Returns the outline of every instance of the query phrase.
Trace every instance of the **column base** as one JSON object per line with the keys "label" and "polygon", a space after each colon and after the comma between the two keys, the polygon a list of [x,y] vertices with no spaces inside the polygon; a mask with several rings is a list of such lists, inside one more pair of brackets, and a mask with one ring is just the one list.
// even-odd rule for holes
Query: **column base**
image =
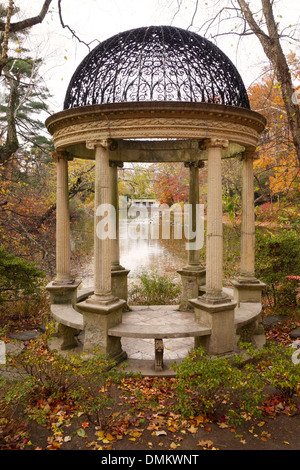
{"label": "column base", "polygon": [[70,303],[75,306],[77,295],[77,289],[81,282],[82,281],[75,281],[68,283],[59,283],[55,280],[46,285],[46,289],[50,295],[50,299],[52,304],[65,304]]}
{"label": "column base", "polygon": [[108,329],[122,322],[122,310],[126,302],[115,297],[106,300],[102,302],[96,301],[96,297],[92,296],[87,299],[87,300],[77,303],[77,308],[83,315],[85,336],[83,350],[91,353],[97,349],[100,353],[109,355],[114,360],[120,361],[126,359],[126,354],[121,347],[121,339],[117,337],[108,336]]}
{"label": "column base", "polygon": [[182,283],[182,294],[181,296],[179,310],[184,311],[193,311],[194,309],[192,305],[190,304],[189,299],[193,299],[198,297],[200,293],[199,290],[200,286],[205,285],[206,279],[206,270],[201,266],[195,266],[189,265],[180,270],[176,271],[180,274]]}
{"label": "column base", "polygon": [[[77,299],[77,289],[81,282],[82,281],[73,281],[73,283],[63,284],[56,281],[52,281],[46,286],[46,290],[50,293],[50,301],[52,305],[55,304],[69,304],[75,307]],[[67,325],[65,325],[56,321],[57,330],[57,334],[53,336],[58,336],[61,341],[60,348],[62,351],[72,349],[78,346],[77,338],[76,337],[77,329]]]}
{"label": "column base", "polygon": [[123,310],[128,311],[129,309],[127,302],[128,300],[128,287],[127,278],[128,274],[130,271],[125,269],[121,266],[117,267],[113,266],[111,272],[111,284],[112,294],[116,297],[118,298],[126,301],[126,305],[124,305]]}
{"label": "column base", "polygon": [[195,309],[195,322],[205,326],[211,329],[211,335],[203,338],[200,337],[195,339],[195,347],[203,346],[209,354],[216,355],[234,352],[236,344],[236,339],[234,323],[234,311],[237,303],[226,297],[223,302],[216,303],[212,303],[207,302],[204,296],[200,297],[201,298],[189,300]]}
{"label": "column base", "polygon": [[230,281],[233,287],[234,295],[234,299],[239,306],[241,302],[252,302],[261,303],[261,296],[263,288],[267,285],[255,278],[246,278],[240,277]]}

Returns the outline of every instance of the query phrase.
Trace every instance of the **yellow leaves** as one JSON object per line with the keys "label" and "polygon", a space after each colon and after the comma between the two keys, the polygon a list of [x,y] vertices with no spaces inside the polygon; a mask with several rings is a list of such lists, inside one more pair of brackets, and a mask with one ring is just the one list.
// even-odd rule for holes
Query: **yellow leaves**
{"label": "yellow leaves", "polygon": [[263,431],[261,434],[261,439],[266,441],[268,437],[269,438],[271,437],[271,433],[270,435],[267,431]]}
{"label": "yellow leaves", "polygon": [[265,425],[265,421],[262,421],[256,425],[260,426],[258,427],[261,427]]}
{"label": "yellow leaves", "polygon": [[131,437],[130,436],[129,440],[136,441],[136,439],[141,437],[142,435],[143,430],[137,430],[135,429],[131,431],[130,430],[129,434]]}
{"label": "yellow leaves", "polygon": [[96,433],[97,437],[98,435],[98,440],[102,440],[105,436],[105,432],[102,430]]}
{"label": "yellow leaves", "polygon": [[57,450],[61,448],[61,443],[59,443],[55,441],[51,438],[48,438],[48,441],[49,445],[47,447],[48,450]]}
{"label": "yellow leaves", "polygon": [[114,438],[110,433],[106,433],[102,430],[98,432],[97,431],[96,436],[98,436],[98,441],[102,441],[104,445],[105,444],[109,444],[112,440],[113,442]]}
{"label": "yellow leaves", "polygon": [[[254,432],[254,426],[253,426],[249,429],[249,433],[250,433],[256,438],[260,438],[263,442],[267,442],[267,439],[271,437],[271,435],[270,433],[266,431],[262,431],[260,435]],[[266,424],[265,421],[262,421],[258,423],[257,424],[258,427],[262,427]]]}
{"label": "yellow leaves", "polygon": [[177,443],[173,442],[170,444],[170,449],[174,450],[178,447],[180,447],[180,444],[175,444]]}

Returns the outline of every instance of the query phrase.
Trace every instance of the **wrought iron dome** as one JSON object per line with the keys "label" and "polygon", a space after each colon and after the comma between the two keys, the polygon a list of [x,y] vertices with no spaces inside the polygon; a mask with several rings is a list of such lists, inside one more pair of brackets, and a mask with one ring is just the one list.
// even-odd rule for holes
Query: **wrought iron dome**
{"label": "wrought iron dome", "polygon": [[128,102],[157,101],[201,102],[243,107],[250,109],[247,93],[239,72],[229,58],[218,48],[208,40],[193,32],[187,31],[180,28],[167,26],[151,26],[134,29],[117,34],[96,46],[85,58],[77,68],[70,82],[65,98],[64,109],[89,105]]}

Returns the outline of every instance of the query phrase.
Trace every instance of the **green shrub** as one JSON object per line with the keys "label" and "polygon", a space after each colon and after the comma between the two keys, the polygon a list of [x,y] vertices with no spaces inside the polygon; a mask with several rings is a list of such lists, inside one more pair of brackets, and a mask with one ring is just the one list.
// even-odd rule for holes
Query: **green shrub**
{"label": "green shrub", "polygon": [[300,364],[293,361],[293,356],[296,350],[292,347],[287,347],[282,344],[269,343],[267,347],[262,349],[258,354],[260,371],[264,376],[265,383],[272,385],[276,389],[279,394],[285,398],[290,398],[297,392],[300,382]]}
{"label": "green shrub", "polygon": [[184,417],[202,414],[211,418],[218,418],[220,414],[225,415],[230,423],[238,424],[252,416],[261,416],[263,410],[262,405],[267,396],[266,387],[271,385],[275,390],[285,398],[290,397],[295,393],[300,382],[300,366],[292,361],[293,350],[284,346],[273,344],[256,351],[252,345],[247,345],[243,353],[229,357],[213,357],[208,355],[201,349],[194,350],[180,365],[173,365],[178,381],[176,386],[177,398],[176,408]]}
{"label": "green shrub", "polygon": [[58,400],[69,403],[86,415],[88,419],[97,425],[101,426],[106,413],[106,409],[113,401],[109,393],[109,383],[117,383],[123,373],[114,368],[115,363],[104,355],[97,352],[88,356],[84,354],[64,355],[56,351],[48,351],[47,344],[50,335],[49,330],[46,334],[35,340],[20,354],[8,359],[8,363],[16,372],[16,377],[6,392],[6,400],[13,406],[14,402],[19,401],[26,405],[28,415],[43,424],[47,415],[47,410],[39,408],[39,403],[45,399]]}
{"label": "green shrub", "polygon": [[2,247],[0,247],[0,305],[7,301],[15,300],[19,300],[27,296],[37,295],[41,290],[42,280],[46,275],[32,263],[11,253],[9,253]]}
{"label": "green shrub", "polygon": [[228,418],[229,422],[237,423],[248,418],[249,415],[260,415],[260,410],[259,405],[264,398],[263,385],[257,374],[252,374],[237,366],[232,358],[220,357],[213,357],[205,354],[202,349],[198,349],[190,354],[179,366],[175,366],[178,380],[177,389],[178,402],[177,403],[178,408],[185,416],[203,414],[209,417],[217,417],[219,413],[225,414]]}
{"label": "green shrub", "polygon": [[143,305],[160,305],[176,303],[178,300],[179,295],[181,291],[180,286],[171,280],[154,272],[144,272],[138,276],[140,282],[133,284],[129,292],[129,303]]}
{"label": "green shrub", "polygon": [[275,232],[266,231],[257,233],[256,238],[256,274],[259,279],[266,283],[265,291],[270,305],[274,306],[281,305],[287,305],[295,304],[296,299],[295,292],[295,284],[285,277],[291,275],[299,275],[300,271],[300,234],[295,230],[282,230],[279,232]]}

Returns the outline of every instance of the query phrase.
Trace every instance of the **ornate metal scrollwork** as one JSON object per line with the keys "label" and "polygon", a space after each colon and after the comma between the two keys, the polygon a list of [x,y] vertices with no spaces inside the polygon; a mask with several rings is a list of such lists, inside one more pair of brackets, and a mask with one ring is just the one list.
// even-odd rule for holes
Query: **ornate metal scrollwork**
{"label": "ornate metal scrollwork", "polygon": [[78,67],[71,80],[65,98],[64,109],[88,105],[125,102],[158,101],[203,102],[250,108],[248,97],[244,84],[236,68],[227,56],[211,42],[197,34],[180,28],[167,26],[150,26],[131,30],[115,35],[96,46],[85,58]]}

